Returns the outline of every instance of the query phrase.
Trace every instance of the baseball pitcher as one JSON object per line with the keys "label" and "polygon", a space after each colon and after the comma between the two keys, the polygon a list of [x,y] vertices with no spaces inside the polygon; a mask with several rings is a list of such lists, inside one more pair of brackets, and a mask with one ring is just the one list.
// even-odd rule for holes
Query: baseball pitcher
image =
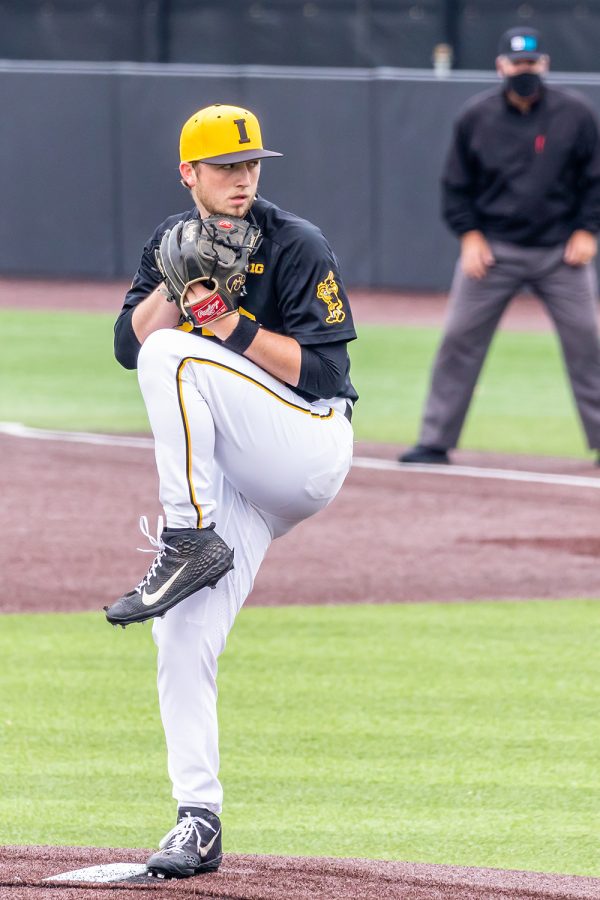
{"label": "baseball pitcher", "polygon": [[183,126],[180,141],[180,176],[194,203],[193,209],[163,221],[149,240],[115,326],[115,355],[123,367],[136,369],[154,437],[163,518],[154,537],[144,516],[140,524],[156,555],[141,582],[105,609],[109,623],[123,626],[153,618],[153,636],[158,649],[158,691],[168,753],[168,768],[178,806],[177,823],[147,862],[149,875],[180,878],[218,869],[222,857],[216,693],[217,663],[236,615],[249,593],[270,541],[325,507],[336,496],[351,466],[353,435],[350,422],[357,395],[349,379],[348,343],[357,337],[335,254],[318,228],[257,195],[261,160],[282,154],[264,149],[258,119],[247,109],[217,104],[197,111]]}

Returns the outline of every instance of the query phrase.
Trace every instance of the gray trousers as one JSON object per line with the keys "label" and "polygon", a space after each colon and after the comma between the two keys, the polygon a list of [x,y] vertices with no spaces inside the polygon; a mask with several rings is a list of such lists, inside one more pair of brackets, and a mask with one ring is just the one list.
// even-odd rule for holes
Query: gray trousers
{"label": "gray trousers", "polygon": [[564,245],[548,248],[527,248],[504,242],[489,241],[497,262],[480,281],[465,276],[458,261],[451,289],[447,319],[442,340],[433,366],[429,393],[423,415],[419,443],[446,449],[456,447],[479,374],[501,316],[514,296],[526,286],[542,300],[556,328],[576,404],[590,448],[600,448],[600,346],[597,321],[597,281],[594,264],[574,268],[563,263]]}

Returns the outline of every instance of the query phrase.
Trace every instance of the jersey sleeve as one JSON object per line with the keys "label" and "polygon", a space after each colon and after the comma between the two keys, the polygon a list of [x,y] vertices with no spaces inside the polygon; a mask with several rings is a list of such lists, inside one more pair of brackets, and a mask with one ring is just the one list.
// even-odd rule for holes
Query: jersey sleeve
{"label": "jersey sleeve", "polygon": [[131,369],[136,367],[138,354],[141,346],[134,332],[132,325],[132,317],[135,307],[144,299],[151,294],[160,282],[162,278],[154,259],[154,248],[158,245],[154,234],[144,247],[139,267],[135,274],[130,288],[126,295],[122,309],[115,323],[114,332],[114,350],[116,359],[126,368]]}
{"label": "jersey sleeve", "polygon": [[302,345],[354,340],[356,336],[348,297],[340,275],[338,261],[322,233],[317,228],[305,227],[293,240],[282,249],[277,272],[277,289],[278,305],[286,334],[293,337]]}
{"label": "jersey sleeve", "polygon": [[130,288],[126,294],[121,314],[122,315],[128,310],[132,310],[140,302],[152,293],[161,281],[162,276],[156,264],[154,252],[158,248],[164,228],[160,226],[144,246],[139,266],[133,278]]}
{"label": "jersey sleeve", "polygon": [[130,288],[125,297],[123,306],[115,323],[114,332],[114,348],[115,356],[120,364],[129,369],[134,369],[137,365],[137,357],[141,346],[134,332],[132,325],[132,317],[135,307],[153,292],[163,278],[156,264],[155,251],[160,245],[162,236],[167,228],[172,227],[182,219],[186,220],[195,216],[195,209],[190,211],[170,217],[157,227],[144,246],[139,266],[133,278]]}
{"label": "jersey sleeve", "polygon": [[299,380],[295,389],[304,396],[310,399],[346,396],[354,402],[359,398],[349,380],[350,366],[350,361],[345,340],[333,343],[329,342],[311,346],[302,344],[301,351],[301,367]]}

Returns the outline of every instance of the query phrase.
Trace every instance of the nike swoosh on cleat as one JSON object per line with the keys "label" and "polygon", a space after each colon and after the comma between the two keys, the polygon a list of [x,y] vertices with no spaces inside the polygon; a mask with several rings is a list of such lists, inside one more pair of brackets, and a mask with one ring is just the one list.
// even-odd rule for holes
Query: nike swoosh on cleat
{"label": "nike swoosh on cleat", "polygon": [[211,849],[213,845],[220,833],[220,828],[217,832],[207,845],[203,847],[199,847],[199,853],[201,858],[205,857]]}
{"label": "nike swoosh on cleat", "polygon": [[149,606],[153,605],[159,601],[181,573],[188,563],[186,562],[156,591],[152,594],[148,594],[145,587],[142,592],[141,601],[145,606]]}

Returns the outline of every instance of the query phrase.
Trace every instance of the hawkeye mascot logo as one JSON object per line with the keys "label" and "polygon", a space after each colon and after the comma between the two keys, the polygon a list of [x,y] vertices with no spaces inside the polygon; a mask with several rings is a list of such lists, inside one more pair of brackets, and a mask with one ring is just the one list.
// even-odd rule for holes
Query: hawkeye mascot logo
{"label": "hawkeye mascot logo", "polygon": [[225,283],[228,291],[233,294],[241,291],[246,281],[246,275],[243,273],[236,273],[229,276]]}
{"label": "hawkeye mascot logo", "polygon": [[339,288],[336,282],[332,271],[330,270],[326,278],[318,284],[316,294],[318,299],[323,301],[327,306],[328,315],[325,321],[328,324],[334,324],[344,322],[346,315],[343,306],[342,301],[339,296]]}

